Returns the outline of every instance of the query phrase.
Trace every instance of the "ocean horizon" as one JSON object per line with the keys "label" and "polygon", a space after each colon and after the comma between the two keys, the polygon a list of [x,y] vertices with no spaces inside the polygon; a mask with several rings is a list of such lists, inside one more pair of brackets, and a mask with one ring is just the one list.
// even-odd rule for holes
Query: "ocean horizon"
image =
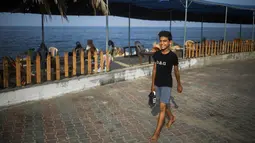
{"label": "ocean horizon", "polygon": [[[87,40],[92,39],[95,46],[99,49],[105,50],[106,46],[106,26],[99,26],[95,27],[91,26],[44,26],[45,36],[45,43],[48,48],[52,46],[58,48],[61,56],[66,51],[71,51],[75,46],[75,44],[78,40],[84,48],[86,46]],[[0,56],[10,56],[14,57],[19,54],[23,53],[30,48],[38,48],[42,40],[41,26],[0,26]],[[131,31],[130,45],[133,46],[135,41],[139,41],[143,44],[145,48],[151,49],[153,42],[158,41],[157,35],[159,31],[164,30],[169,30],[169,27],[131,27]],[[111,27],[110,25],[109,30],[109,40],[113,41],[117,47],[123,47],[128,46],[128,27],[117,26]],[[219,40],[223,39],[224,35],[224,27],[203,27],[203,37],[209,40]],[[186,40],[200,41],[201,37],[201,27],[187,27],[187,36]],[[184,40],[184,27],[178,27],[174,26],[171,31],[173,36],[173,41],[181,45],[183,44]],[[227,40],[232,40],[239,37],[240,33],[240,27],[227,27]],[[242,39],[251,39],[252,35],[252,28],[242,27]]]}

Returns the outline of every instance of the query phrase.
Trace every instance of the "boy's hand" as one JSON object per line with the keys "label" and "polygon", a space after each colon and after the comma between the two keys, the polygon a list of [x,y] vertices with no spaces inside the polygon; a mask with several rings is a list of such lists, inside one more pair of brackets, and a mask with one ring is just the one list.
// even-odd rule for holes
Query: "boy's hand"
{"label": "boy's hand", "polygon": [[155,91],[155,86],[153,84],[151,87],[151,92]]}
{"label": "boy's hand", "polygon": [[178,83],[177,88],[178,93],[182,93],[183,88],[181,84],[179,84]]}

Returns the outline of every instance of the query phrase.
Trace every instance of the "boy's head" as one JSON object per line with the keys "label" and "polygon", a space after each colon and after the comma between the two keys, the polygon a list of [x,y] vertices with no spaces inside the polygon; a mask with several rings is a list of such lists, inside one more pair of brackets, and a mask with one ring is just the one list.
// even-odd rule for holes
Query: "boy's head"
{"label": "boy's head", "polygon": [[159,44],[161,48],[161,50],[165,50],[165,49],[169,48],[170,45],[172,41],[172,36],[171,32],[167,31],[160,31],[158,35],[159,37]]}

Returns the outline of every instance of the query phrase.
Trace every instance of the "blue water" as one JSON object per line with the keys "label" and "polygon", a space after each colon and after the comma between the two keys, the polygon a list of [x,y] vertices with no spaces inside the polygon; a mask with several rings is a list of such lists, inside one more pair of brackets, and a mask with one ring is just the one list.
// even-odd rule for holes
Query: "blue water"
{"label": "blue water", "polygon": [[[99,49],[105,49],[106,30],[105,27],[45,27],[45,42],[47,47],[53,46],[58,48],[61,55],[66,51],[71,51],[75,46],[76,41],[80,41],[84,47],[88,39],[93,39],[95,46]],[[41,42],[41,27],[0,27],[0,57],[7,55],[15,56],[22,53],[29,48],[33,48],[37,49]],[[153,42],[158,40],[157,33],[161,30],[169,30],[168,27],[145,28],[139,27],[131,27],[131,45],[133,45],[136,40],[140,41],[146,48],[151,48]],[[114,41],[116,46],[121,47],[128,46],[128,27],[109,27],[109,39]],[[214,28],[204,27],[203,34],[207,39],[211,39],[218,40],[223,39],[224,32],[224,28]],[[200,40],[201,34],[201,28],[187,27],[187,39],[196,41]],[[176,43],[183,44],[183,27],[173,27],[172,30],[173,39]],[[231,40],[239,37],[239,28],[227,28],[227,40]],[[242,39],[251,39],[252,35],[252,31],[251,28],[242,28]]]}

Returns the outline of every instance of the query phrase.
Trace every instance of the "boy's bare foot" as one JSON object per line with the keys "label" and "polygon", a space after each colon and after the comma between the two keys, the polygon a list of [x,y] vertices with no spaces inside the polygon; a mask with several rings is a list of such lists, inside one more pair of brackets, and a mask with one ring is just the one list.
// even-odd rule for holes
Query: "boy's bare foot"
{"label": "boy's bare foot", "polygon": [[175,116],[172,116],[171,118],[166,125],[166,128],[170,128],[173,123],[174,123],[176,119]]}
{"label": "boy's bare foot", "polygon": [[150,141],[154,142],[158,142],[157,141],[159,137],[159,134],[155,134],[151,137]]}

